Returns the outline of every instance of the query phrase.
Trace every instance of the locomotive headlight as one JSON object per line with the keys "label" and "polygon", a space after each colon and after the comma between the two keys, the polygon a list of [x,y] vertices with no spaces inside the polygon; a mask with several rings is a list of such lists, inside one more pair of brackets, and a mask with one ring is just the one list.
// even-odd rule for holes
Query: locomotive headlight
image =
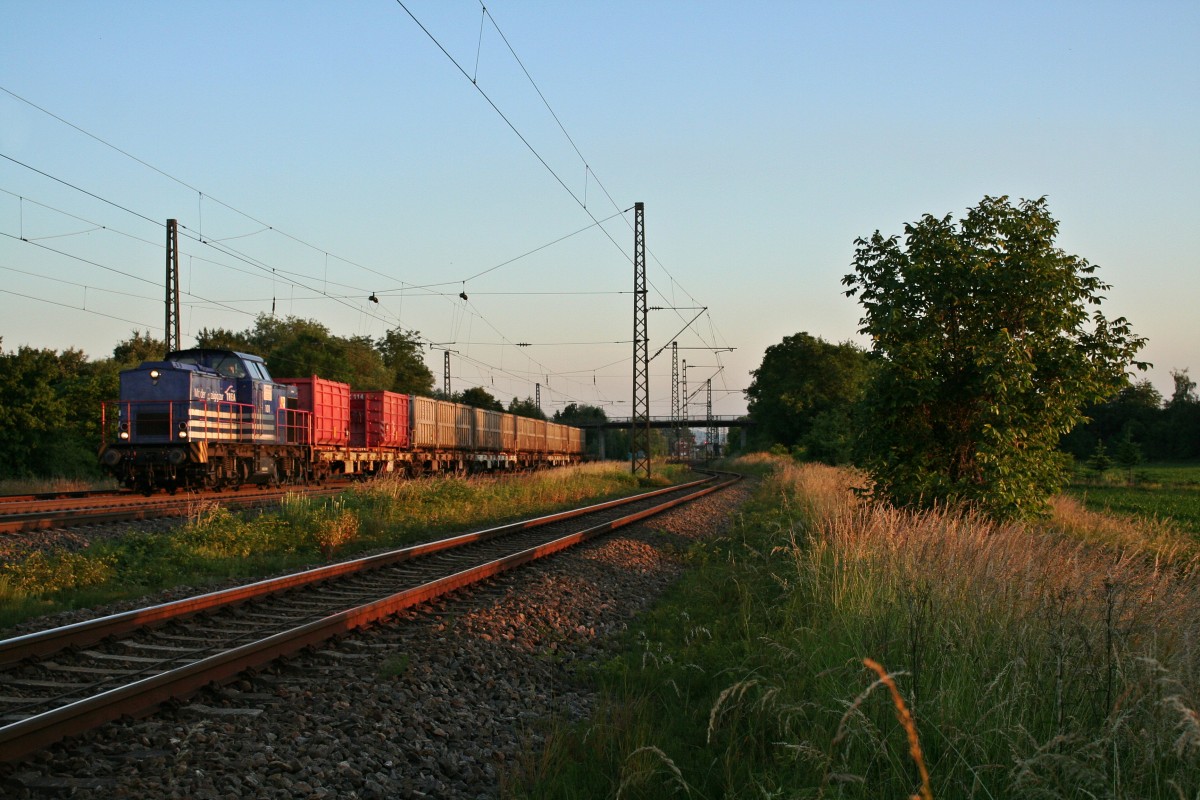
{"label": "locomotive headlight", "polygon": [[157,369],[152,369],[149,373],[149,377],[151,378],[152,382],[156,383],[161,376],[161,372]]}
{"label": "locomotive headlight", "polygon": [[121,430],[119,433],[119,438],[123,440],[128,440],[130,436],[128,430]]}
{"label": "locomotive headlight", "polygon": [[187,422],[181,422],[178,427],[179,429],[178,438],[183,439],[187,439],[188,437]]}

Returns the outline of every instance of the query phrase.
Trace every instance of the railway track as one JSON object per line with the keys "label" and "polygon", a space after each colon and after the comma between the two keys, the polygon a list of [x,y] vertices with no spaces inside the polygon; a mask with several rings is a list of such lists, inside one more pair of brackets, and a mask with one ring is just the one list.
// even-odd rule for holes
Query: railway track
{"label": "railway track", "polygon": [[24,494],[12,494],[0,495],[0,508],[4,508],[10,504],[21,504],[41,501],[68,500],[87,498],[96,498],[129,494],[129,490],[117,489],[107,489],[103,490],[69,490]]}
{"label": "railway track", "polygon": [[168,700],[186,698],[210,683],[229,680],[241,672],[372,623],[437,596],[490,577],[723,488],[737,477],[713,478],[585,508],[459,536],[180,601],[0,641],[0,761],[13,761],[59,740],[121,716],[145,714]]}
{"label": "railway track", "polygon": [[19,534],[25,532],[106,523],[186,516],[194,512],[198,503],[218,502],[232,509],[251,509],[277,504],[284,495],[301,491],[317,496],[335,494],[345,489],[347,484],[340,484],[316,488],[312,487],[290,486],[244,493],[224,492],[189,493],[185,495],[146,497],[130,491],[114,491],[59,493],[0,497],[0,534]]}

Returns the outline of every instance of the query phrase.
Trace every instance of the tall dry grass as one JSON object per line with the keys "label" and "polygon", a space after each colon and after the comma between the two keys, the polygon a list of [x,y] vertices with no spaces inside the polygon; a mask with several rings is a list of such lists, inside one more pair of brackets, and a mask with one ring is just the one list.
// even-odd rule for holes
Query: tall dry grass
{"label": "tall dry grass", "polygon": [[1168,529],[1122,529],[1061,502],[1054,520],[1044,525],[1000,524],[972,514],[946,510],[912,513],[857,500],[850,490],[858,476],[817,465],[780,464],[774,480],[783,501],[799,509],[778,552],[790,558],[796,571],[796,592],[833,627],[822,633],[906,673],[905,686],[936,759],[931,769],[944,797],[978,793],[981,787],[1031,797],[1119,797],[1174,786],[1191,796],[1199,779],[1197,693],[1200,686],[1200,574],[1190,549],[1173,540]]}
{"label": "tall dry grass", "polygon": [[1072,513],[1038,524],[1003,524],[948,509],[912,513],[872,503],[855,490],[865,479],[853,472],[763,455],[740,460],[740,466],[761,476],[759,492],[738,514],[730,534],[698,545],[679,588],[634,625],[626,651],[596,669],[602,698],[595,716],[579,729],[553,729],[541,758],[522,761],[509,781],[516,796],[657,798],[666,794],[715,798],[1179,798],[1200,796],[1200,573],[1186,546],[1172,547],[1169,529],[1123,529],[1107,520]]}

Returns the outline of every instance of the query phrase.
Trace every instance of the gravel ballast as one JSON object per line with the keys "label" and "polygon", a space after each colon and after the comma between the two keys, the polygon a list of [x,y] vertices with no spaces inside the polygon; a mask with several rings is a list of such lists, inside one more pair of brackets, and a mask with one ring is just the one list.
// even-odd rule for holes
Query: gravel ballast
{"label": "gravel ballast", "polygon": [[15,767],[2,786],[6,797],[285,798],[497,797],[508,764],[537,747],[550,719],[583,720],[591,713],[595,700],[577,669],[609,659],[619,633],[680,574],[679,552],[695,540],[722,533],[751,489],[746,482],[567,552],[406,613],[402,618],[367,630],[194,697],[190,703],[141,720],[115,723],[37,754]]}

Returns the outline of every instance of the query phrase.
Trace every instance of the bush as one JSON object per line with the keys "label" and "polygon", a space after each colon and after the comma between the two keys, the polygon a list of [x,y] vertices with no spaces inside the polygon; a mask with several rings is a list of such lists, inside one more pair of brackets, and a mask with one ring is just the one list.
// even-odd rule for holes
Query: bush
{"label": "bush", "polygon": [[98,585],[108,580],[113,574],[116,561],[115,556],[96,557],[88,554],[57,549],[50,552],[33,551],[22,561],[3,564],[1,575],[12,595],[37,596],[52,594],[68,590]]}

